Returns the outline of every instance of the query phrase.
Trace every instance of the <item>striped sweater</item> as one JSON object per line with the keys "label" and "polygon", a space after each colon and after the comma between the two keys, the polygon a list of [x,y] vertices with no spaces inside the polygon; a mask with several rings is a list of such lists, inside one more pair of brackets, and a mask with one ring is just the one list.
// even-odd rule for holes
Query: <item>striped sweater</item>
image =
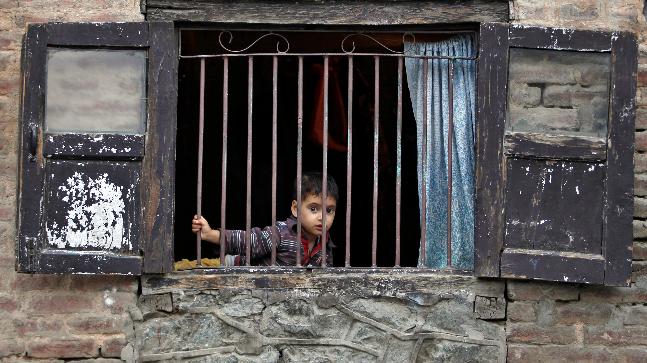
{"label": "striped sweater", "polygon": [[[297,242],[297,219],[291,216],[285,221],[276,221],[276,227],[278,234],[276,252],[276,266],[296,266],[296,258],[297,248],[300,249],[302,266],[321,266],[323,255],[319,238],[311,251],[306,252],[308,244],[303,235],[301,243]],[[271,261],[273,228],[269,226],[261,229],[257,227],[251,229],[250,247],[251,253],[251,265],[271,266]],[[226,230],[225,238],[226,258],[223,265],[245,265],[246,247],[244,230]],[[332,242],[329,237],[326,246],[326,266],[333,266]]]}

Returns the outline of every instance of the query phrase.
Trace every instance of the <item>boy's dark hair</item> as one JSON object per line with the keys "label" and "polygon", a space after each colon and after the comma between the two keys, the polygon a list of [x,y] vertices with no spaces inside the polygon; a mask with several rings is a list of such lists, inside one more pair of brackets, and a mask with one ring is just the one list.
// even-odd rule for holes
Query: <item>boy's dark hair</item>
{"label": "boy's dark hair", "polygon": [[[318,196],[322,194],[323,184],[323,176],[321,172],[306,172],[302,174],[301,183],[301,196],[303,201],[308,195],[313,194]],[[336,182],[332,176],[328,173],[327,178],[327,196],[331,197],[338,201],[339,198],[339,191]],[[295,178],[293,193],[293,200],[297,200],[297,179]]]}

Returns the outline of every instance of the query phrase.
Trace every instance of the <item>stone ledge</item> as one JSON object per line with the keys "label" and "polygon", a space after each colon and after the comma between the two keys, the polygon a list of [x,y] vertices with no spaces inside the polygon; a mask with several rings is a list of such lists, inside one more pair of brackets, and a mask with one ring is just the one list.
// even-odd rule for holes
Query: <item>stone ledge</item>
{"label": "stone ledge", "polygon": [[425,270],[405,269],[383,269],[333,272],[318,270],[274,270],[249,268],[246,272],[223,273],[212,270],[196,270],[160,275],[152,275],[142,276],[142,294],[146,295],[181,292],[191,290],[242,289],[310,289],[342,291],[368,296],[394,296],[415,293],[432,293],[437,296],[453,296],[462,295],[469,300],[473,301],[476,295],[494,297],[504,296],[505,281],[482,279],[472,276]]}

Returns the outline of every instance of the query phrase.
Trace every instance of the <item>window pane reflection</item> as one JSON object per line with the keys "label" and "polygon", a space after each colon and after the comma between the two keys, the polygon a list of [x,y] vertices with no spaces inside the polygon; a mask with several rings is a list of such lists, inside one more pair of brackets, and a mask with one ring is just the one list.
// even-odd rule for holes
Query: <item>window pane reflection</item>
{"label": "window pane reflection", "polygon": [[66,132],[143,133],[146,116],[146,50],[78,50],[49,48],[48,52],[46,106],[46,127],[48,132]]}
{"label": "window pane reflection", "polygon": [[587,136],[606,138],[609,104],[610,55],[606,53],[574,52],[534,49],[522,49],[516,48],[510,50],[510,61],[508,91],[508,113],[506,131],[512,131]]}

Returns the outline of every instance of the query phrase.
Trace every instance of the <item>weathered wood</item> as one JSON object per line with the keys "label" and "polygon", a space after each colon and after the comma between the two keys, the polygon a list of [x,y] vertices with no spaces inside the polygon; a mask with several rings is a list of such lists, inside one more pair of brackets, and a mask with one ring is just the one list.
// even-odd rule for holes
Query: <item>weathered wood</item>
{"label": "weathered wood", "polygon": [[155,21],[182,21],[257,24],[338,25],[423,25],[456,23],[507,22],[509,18],[509,6],[507,1],[497,0],[477,0],[453,2],[442,0],[421,1],[401,0],[384,1],[377,3],[367,3],[348,0],[334,1],[239,1],[233,2],[224,0],[204,1],[161,0],[147,0],[146,5],[147,19]]}
{"label": "weathered wood", "polygon": [[45,157],[103,158],[107,157],[112,158],[141,159],[144,154],[144,135],[126,135],[104,134],[46,134],[44,141],[44,152]]}
{"label": "weathered wood", "polygon": [[510,28],[510,35],[509,42],[511,47],[530,48],[562,50],[586,51],[609,52],[612,46],[612,39],[617,33],[588,30],[579,30],[556,28],[548,28],[518,25],[512,25]]}
{"label": "weathered wood", "polygon": [[44,172],[42,158],[31,154],[34,150],[38,155],[38,148],[32,150],[31,141],[32,131],[40,136],[44,118],[44,101],[47,33],[44,25],[30,25],[25,37],[22,57],[23,85],[21,121],[20,164],[19,175],[20,179],[18,197],[18,240],[16,248],[17,264],[17,270],[24,272],[34,272],[35,254],[39,239],[42,235],[42,207]]}
{"label": "weathered wood", "polygon": [[600,161],[606,159],[606,139],[594,137],[578,136],[571,136],[551,134],[516,132],[508,132],[505,136],[504,144],[506,155],[516,157],[528,157],[587,160]]}
{"label": "weathered wood", "polygon": [[604,257],[600,255],[580,253],[547,251],[542,250],[522,249],[505,249],[502,254],[501,259],[501,276],[511,278],[548,280],[553,281],[571,282],[593,284],[601,284],[604,280]]}
{"label": "weathered wood", "polygon": [[634,173],[633,164],[634,142],[635,102],[637,63],[637,44],[635,36],[627,33],[619,33],[613,40],[610,117],[609,128],[609,146],[607,162],[608,174],[606,193],[607,203],[604,210],[605,220],[605,232],[603,249],[606,257],[605,285],[629,285],[631,274],[633,202],[633,185]]}
{"label": "weathered wood", "polygon": [[53,250],[46,250],[41,252],[39,259],[39,272],[44,273],[66,273],[109,274],[132,275],[141,275],[142,258],[139,256],[130,256],[118,254],[104,253],[83,253],[67,251]]}
{"label": "weathered wood", "polygon": [[[305,269],[281,270],[254,268],[239,268],[235,272],[231,270],[223,271],[219,269],[186,271],[163,275],[142,275],[142,294],[145,295],[184,291],[218,289],[271,289],[282,288],[309,289],[313,288],[338,291],[343,288],[357,293],[370,295],[378,291],[382,294],[394,295],[401,293],[419,301],[430,298],[438,300],[438,296],[453,294],[462,289],[480,296],[502,296],[505,285],[504,281],[486,281],[467,275],[460,275],[438,271],[422,271],[418,269],[347,269],[342,278],[329,270],[316,270],[310,271]],[[428,296],[429,292],[436,296]]]}
{"label": "weathered wood", "polygon": [[146,156],[143,161],[143,181],[146,186],[142,192],[143,218],[142,236],[144,256],[144,271],[148,273],[159,273],[173,271],[173,237],[175,194],[174,195],[176,122],[177,102],[177,78],[178,60],[176,36],[173,23],[164,23],[150,22],[150,38],[148,85],[148,135],[146,147]]}
{"label": "weathered wood", "polygon": [[504,247],[528,248],[560,252],[565,251],[601,254],[603,219],[605,164],[597,163],[507,158],[506,180],[505,222],[506,227]]}
{"label": "weathered wood", "polygon": [[[114,160],[120,158],[142,158],[144,135],[84,135],[59,133],[52,135],[44,135],[47,49],[52,46],[66,46],[83,48],[124,47],[145,49],[148,44],[148,23],[129,23],[65,24],[51,23],[30,27],[25,43],[24,54],[25,80],[22,115],[21,168],[18,255],[20,271],[48,273],[141,273],[141,261],[138,247],[141,224],[141,211],[139,196],[141,163]],[[31,134],[37,135],[34,142]]]}
{"label": "weathered wood", "polygon": [[148,47],[148,28],[145,23],[139,22],[132,22],[130,23],[51,23],[47,25],[48,37],[48,45],[53,46],[94,46],[99,47],[103,46],[112,47]]}
{"label": "weathered wood", "polygon": [[475,256],[475,275],[494,277],[499,276],[499,261],[504,229],[503,209],[504,205],[504,169],[503,139],[506,114],[506,96],[508,56],[508,24],[482,24],[480,31],[480,43],[477,79],[477,110],[476,183],[475,230],[474,244]]}
{"label": "weathered wood", "polygon": [[[46,174],[44,213],[46,235],[42,248],[52,248],[80,250],[99,250],[131,254],[139,253],[140,205],[140,163],[90,160],[48,160],[45,169]],[[89,231],[84,235],[78,235],[78,231]]]}

